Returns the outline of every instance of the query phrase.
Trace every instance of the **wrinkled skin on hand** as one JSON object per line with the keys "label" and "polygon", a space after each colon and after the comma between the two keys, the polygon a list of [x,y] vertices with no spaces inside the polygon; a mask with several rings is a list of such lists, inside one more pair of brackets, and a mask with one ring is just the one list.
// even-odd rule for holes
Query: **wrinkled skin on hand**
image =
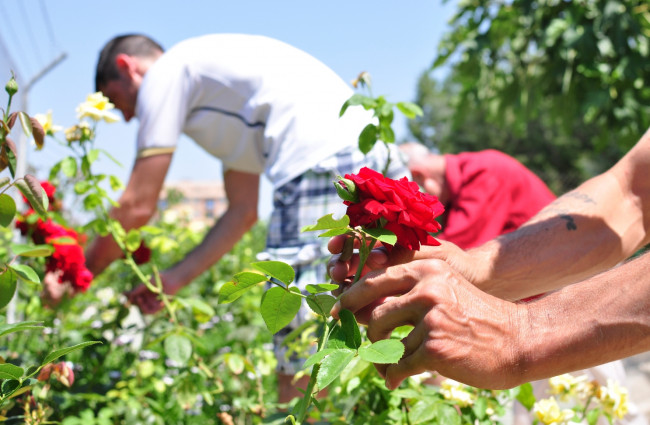
{"label": "wrinkled skin on hand", "polygon": [[442,245],[437,247],[425,247],[420,251],[411,251],[395,247],[390,253],[381,246],[373,250],[366,263],[360,281],[352,285],[352,277],[357,270],[359,259],[357,253],[346,261],[341,261],[341,252],[346,236],[338,236],[330,240],[328,247],[333,255],[328,264],[328,271],[333,281],[342,285],[340,302],[331,310],[334,318],[342,308],[353,312],[360,323],[368,325],[368,337],[372,341],[389,338],[392,331],[399,326],[410,325],[415,328],[403,341],[406,348],[405,354],[397,365],[375,365],[390,388],[396,388],[406,377],[428,371],[436,371],[445,376],[477,387],[497,389],[513,387],[521,383],[519,351],[520,344],[519,331],[525,307],[493,297],[478,289],[469,281],[474,275],[472,256],[451,243],[442,241]]}
{"label": "wrinkled skin on hand", "polygon": [[[414,251],[396,246],[389,252],[380,243],[372,250],[364,266],[361,277],[372,270],[382,269],[393,265],[406,263],[414,260],[427,259],[436,259],[445,261],[469,281],[474,282],[478,281],[477,257],[450,242],[440,241],[441,245],[433,247],[423,246],[420,251]],[[332,237],[328,243],[328,248],[332,256],[328,263],[328,274],[334,283],[343,284],[344,287],[351,282],[359,263],[359,257],[356,253],[348,259],[342,260],[342,252],[345,242],[349,237],[345,235]],[[358,248],[359,241],[355,239],[353,247]]]}
{"label": "wrinkled skin on hand", "polygon": [[432,259],[414,261],[369,272],[358,282],[346,290],[332,312],[336,318],[340,309],[347,309],[355,313],[358,321],[368,325],[367,335],[371,341],[389,338],[395,328],[406,325],[414,326],[412,332],[403,340],[406,350],[399,363],[391,365],[375,365],[389,388],[395,389],[406,377],[428,371],[436,371],[445,376],[476,387],[496,389],[510,388],[523,382],[520,373],[520,331],[526,307],[498,299],[479,290],[443,261]]}

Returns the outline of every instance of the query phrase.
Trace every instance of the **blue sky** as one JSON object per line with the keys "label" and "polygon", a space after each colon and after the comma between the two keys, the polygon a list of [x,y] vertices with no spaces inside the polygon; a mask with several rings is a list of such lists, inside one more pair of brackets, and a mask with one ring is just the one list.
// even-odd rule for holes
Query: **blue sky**
{"label": "blue sky", "polygon": [[[215,32],[233,32],[265,35],[279,39],[302,49],[324,62],[348,82],[364,70],[372,74],[374,95],[385,95],[389,101],[409,101],[414,99],[417,78],[432,62],[440,39],[456,7],[456,2],[439,0],[369,1],[332,0],[324,2],[290,0],[262,1],[243,0],[225,2],[219,0],[149,1],[141,0],[100,2],[84,0],[3,0],[0,4],[0,15],[12,17],[10,25],[3,25],[0,34],[23,84],[63,52],[67,57],[33,85],[28,94],[27,112],[33,114],[52,110],[55,123],[68,127],[76,122],[74,109],[94,88],[94,68],[99,50],[107,40],[116,35],[129,32],[142,32],[151,36],[167,48],[185,38]],[[99,125],[96,146],[107,150],[123,164],[121,168],[104,158],[96,167],[97,171],[116,175],[126,182],[134,159],[137,122]],[[184,137],[173,161],[167,180],[209,180],[222,178],[219,161],[208,156]],[[39,177],[44,177],[51,165],[67,154],[66,149],[48,142],[43,152],[28,151],[29,162],[38,168]],[[268,214],[269,188],[265,183],[260,210],[262,217]],[[395,126],[398,139],[407,135],[404,121],[399,116]],[[9,69],[0,69],[3,86],[9,75]]]}

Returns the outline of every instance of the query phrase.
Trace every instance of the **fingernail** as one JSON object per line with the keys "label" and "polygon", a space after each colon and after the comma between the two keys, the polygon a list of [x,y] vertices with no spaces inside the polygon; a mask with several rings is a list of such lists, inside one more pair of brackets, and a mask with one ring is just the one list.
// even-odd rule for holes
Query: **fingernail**
{"label": "fingernail", "polygon": [[338,313],[341,309],[341,306],[340,301],[336,301],[330,312],[331,316],[335,318],[335,319],[339,319],[338,314]]}

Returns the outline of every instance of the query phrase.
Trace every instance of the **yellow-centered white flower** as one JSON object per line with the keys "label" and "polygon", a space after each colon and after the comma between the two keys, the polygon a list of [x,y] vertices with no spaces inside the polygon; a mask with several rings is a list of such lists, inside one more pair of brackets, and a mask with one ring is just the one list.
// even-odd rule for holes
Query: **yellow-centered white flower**
{"label": "yellow-centered white flower", "polygon": [[76,110],[78,119],[81,119],[86,117],[96,121],[104,120],[105,122],[110,123],[118,121],[119,117],[111,111],[116,107],[109,101],[109,99],[100,92],[96,92],[87,96],[86,101],[81,103]]}
{"label": "yellow-centered white flower", "polygon": [[542,399],[536,402],[533,407],[533,411],[540,422],[545,425],[565,425],[574,416],[574,412],[569,409],[561,409],[554,397],[546,399]]}
{"label": "yellow-centered white flower", "polygon": [[51,110],[44,114],[35,114],[34,117],[41,125],[46,135],[53,135],[57,132],[62,130],[63,126],[54,125],[52,118],[52,112]]}

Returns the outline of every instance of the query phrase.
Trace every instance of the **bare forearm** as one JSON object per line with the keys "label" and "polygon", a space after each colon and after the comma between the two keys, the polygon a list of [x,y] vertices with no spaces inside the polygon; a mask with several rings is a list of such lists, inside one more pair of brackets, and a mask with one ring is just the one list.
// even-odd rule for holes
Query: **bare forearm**
{"label": "bare forearm", "polygon": [[95,276],[100,274],[102,272],[114,261],[122,257],[123,256],[123,252],[111,236],[98,237],[94,240],[85,252],[86,260],[86,266]]}
{"label": "bare forearm", "polygon": [[487,265],[484,272],[475,284],[487,292],[505,299],[518,299],[552,290],[584,279],[614,266],[631,255],[648,240],[642,218],[642,212],[621,186],[620,181],[611,174],[604,174],[585,183],[575,190],[564,195],[545,208],[530,221],[516,231],[498,238],[470,251],[471,256],[479,259],[479,263]]}
{"label": "bare forearm", "polygon": [[213,228],[209,231],[204,240],[179,262],[165,272],[170,281],[178,282],[180,286],[185,286],[202,273],[220,260],[241,238],[252,226],[257,220],[256,212],[246,208],[234,208],[228,210],[217,222]]}
{"label": "bare forearm", "polygon": [[528,324],[521,332],[524,347],[522,359],[523,381],[535,380],[590,367],[650,350],[650,255],[645,256],[580,283],[565,288],[524,306],[528,317],[522,321]]}

